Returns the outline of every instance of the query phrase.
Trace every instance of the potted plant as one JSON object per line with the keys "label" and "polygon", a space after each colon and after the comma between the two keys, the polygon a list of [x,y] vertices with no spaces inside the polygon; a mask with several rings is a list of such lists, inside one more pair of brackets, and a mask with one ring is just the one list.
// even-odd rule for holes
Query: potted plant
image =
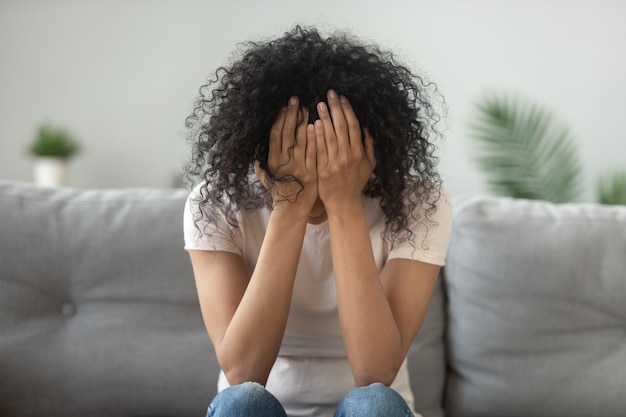
{"label": "potted plant", "polygon": [[[477,161],[482,171],[488,174],[488,185],[494,193],[516,198],[539,199],[559,203],[575,201],[579,198],[582,172],[575,141],[566,126],[557,124],[549,111],[517,97],[504,96],[489,96],[477,103],[478,112],[471,126],[472,136],[479,143],[479,155]],[[626,171],[619,170],[599,178],[597,192],[599,204],[611,204],[626,205]]]}
{"label": "potted plant", "polygon": [[538,106],[515,97],[503,96],[486,96],[478,105],[478,114],[471,125],[472,137],[479,142],[479,156],[477,161],[482,171],[488,174],[488,183],[491,190],[497,194],[518,198],[537,199],[560,203],[575,201],[579,196],[582,171],[575,142],[567,127],[556,122],[548,111]]}
{"label": "potted plant", "polygon": [[618,205],[626,205],[626,171],[616,171],[599,178],[597,191],[599,203],[603,204]]}
{"label": "potted plant", "polygon": [[69,159],[77,153],[80,147],[77,141],[67,130],[46,124],[42,124],[38,128],[33,142],[29,149],[30,153],[35,156],[34,167],[34,175],[35,183],[39,185],[53,187],[65,185],[67,178],[67,167]]}

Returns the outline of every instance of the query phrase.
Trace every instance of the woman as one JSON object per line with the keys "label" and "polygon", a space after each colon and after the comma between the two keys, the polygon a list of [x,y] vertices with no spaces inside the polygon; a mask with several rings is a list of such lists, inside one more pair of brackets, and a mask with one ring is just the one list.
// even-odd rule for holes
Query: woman
{"label": "woman", "polygon": [[391,54],[339,33],[324,39],[316,30],[297,27],[280,38],[266,43],[250,43],[233,65],[217,70],[215,79],[204,86],[187,123],[192,132],[193,158],[187,170],[201,180],[189,197],[185,211],[185,243],[192,262],[203,317],[221,368],[217,395],[209,407],[207,416],[409,416],[414,414],[405,356],[424,318],[447,248],[451,224],[450,207],[441,189],[434,158],[437,116],[426,95],[430,86],[395,61]]}

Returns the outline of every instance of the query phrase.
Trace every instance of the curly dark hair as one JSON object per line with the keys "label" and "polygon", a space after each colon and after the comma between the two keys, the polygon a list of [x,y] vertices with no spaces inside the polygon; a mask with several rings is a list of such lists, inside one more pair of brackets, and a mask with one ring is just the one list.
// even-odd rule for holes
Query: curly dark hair
{"label": "curly dark hair", "polygon": [[193,181],[204,181],[201,191],[200,211],[210,219],[211,207],[222,208],[230,225],[237,226],[236,214],[238,210],[260,208],[271,203],[264,187],[252,186],[257,179],[252,174],[255,160],[268,172],[269,131],[279,111],[292,95],[299,97],[301,107],[307,107],[315,119],[317,102],[325,100],[327,91],[332,88],[349,99],[363,129],[367,128],[373,137],[377,162],[374,173],[363,191],[365,195],[379,199],[388,227],[394,235],[407,230],[411,217],[432,214],[440,194],[440,178],[437,172],[434,139],[441,136],[435,126],[441,118],[428,98],[435,92],[440,98],[435,85],[414,74],[405,66],[398,64],[393,54],[375,45],[367,45],[347,33],[337,32],[324,39],[315,28],[296,27],[279,38],[268,42],[245,42],[242,53],[230,66],[217,68],[213,78],[201,87],[192,112],[186,119],[192,150],[192,159],[186,166],[187,177]]}

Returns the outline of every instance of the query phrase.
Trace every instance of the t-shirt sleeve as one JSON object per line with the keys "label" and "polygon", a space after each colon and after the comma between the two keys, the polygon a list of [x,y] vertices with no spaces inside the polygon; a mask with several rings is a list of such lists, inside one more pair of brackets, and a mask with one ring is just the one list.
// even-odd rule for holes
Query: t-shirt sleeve
{"label": "t-shirt sleeve", "polygon": [[195,187],[187,198],[184,210],[183,221],[185,250],[194,250],[223,251],[242,254],[239,236],[239,229],[229,224],[223,211],[217,208],[206,205],[203,213],[200,209],[199,201],[201,196],[202,184]]}
{"label": "t-shirt sleeve", "polygon": [[452,228],[452,209],[447,195],[442,191],[439,198],[435,203],[436,211],[428,216],[422,214],[410,222],[409,227],[413,234],[412,238],[409,240],[407,232],[403,233],[398,237],[391,240],[389,255],[388,260],[396,258],[409,259],[415,260],[440,266],[444,266]]}

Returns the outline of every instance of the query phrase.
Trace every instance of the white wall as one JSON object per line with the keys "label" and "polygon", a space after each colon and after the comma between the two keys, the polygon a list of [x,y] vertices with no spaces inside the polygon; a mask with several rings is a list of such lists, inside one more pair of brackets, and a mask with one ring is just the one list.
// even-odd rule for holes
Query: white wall
{"label": "white wall", "polygon": [[0,0],[0,179],[31,180],[31,161],[25,151],[38,122],[49,121],[69,127],[84,143],[84,151],[72,164],[71,185],[83,187],[171,186],[189,152],[184,137],[184,122],[199,86],[216,67],[226,62],[238,41],[278,36],[298,23],[316,25],[321,29],[350,28],[355,34],[395,50],[404,61],[436,82],[447,99],[449,110],[446,140],[441,149],[441,169],[451,194],[486,192],[484,181],[472,160],[472,144],[467,129],[476,101],[486,92],[516,92],[552,109],[561,120],[569,124],[579,143],[586,173],[585,199],[592,200],[596,177],[611,169],[626,168],[626,47],[625,2],[606,0],[505,1],[501,0],[431,1],[353,1],[321,0],[307,2],[287,0],[245,1],[36,1]]}

